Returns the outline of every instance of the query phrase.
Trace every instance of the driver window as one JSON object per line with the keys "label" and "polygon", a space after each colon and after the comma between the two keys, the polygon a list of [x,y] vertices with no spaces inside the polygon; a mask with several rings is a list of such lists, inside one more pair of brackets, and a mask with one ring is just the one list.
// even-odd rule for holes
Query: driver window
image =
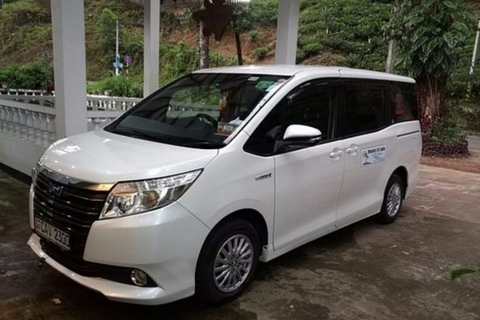
{"label": "driver window", "polygon": [[322,140],[324,141],[332,139],[336,133],[336,122],[337,91],[335,88],[327,87],[324,82],[309,82],[298,87],[284,98],[269,114],[256,129],[247,142],[244,148],[247,152],[266,156],[274,154],[275,143],[282,138],[285,131],[288,126],[294,124],[298,124],[310,126],[319,129],[322,133]]}
{"label": "driver window", "polygon": [[322,141],[333,138],[335,126],[334,125],[334,113],[337,102],[336,95],[336,90],[329,88],[325,88],[324,84],[307,83],[294,92],[287,96],[286,101],[284,128],[294,124],[299,124],[313,127],[320,130],[322,134]]}

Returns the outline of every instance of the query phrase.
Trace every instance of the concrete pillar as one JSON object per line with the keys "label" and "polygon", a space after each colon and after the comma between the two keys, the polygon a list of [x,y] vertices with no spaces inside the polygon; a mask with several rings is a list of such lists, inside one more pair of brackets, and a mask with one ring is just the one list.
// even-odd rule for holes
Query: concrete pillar
{"label": "concrete pillar", "polygon": [[159,48],[160,16],[160,0],[145,0],[144,3],[144,98],[158,89],[159,75]]}
{"label": "concrete pillar", "polygon": [[279,0],[277,27],[277,33],[275,55],[275,64],[296,64],[296,56],[298,33],[300,6],[300,0]]}
{"label": "concrete pillar", "polygon": [[84,19],[84,1],[75,1],[51,0],[53,47],[55,91],[56,127],[57,139],[85,132],[87,131],[86,88],[86,61],[85,42]]}

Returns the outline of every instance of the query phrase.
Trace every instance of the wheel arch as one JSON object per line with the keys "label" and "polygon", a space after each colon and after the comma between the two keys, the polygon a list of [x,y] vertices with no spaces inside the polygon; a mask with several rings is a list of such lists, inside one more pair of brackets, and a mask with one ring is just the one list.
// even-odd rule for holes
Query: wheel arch
{"label": "wheel arch", "polygon": [[235,219],[239,219],[244,220],[252,224],[256,230],[259,236],[261,248],[268,244],[268,229],[266,221],[263,215],[258,211],[254,209],[247,208],[235,211],[227,215],[220,220],[215,225],[211,230],[209,234],[215,231],[227,222]]}
{"label": "wheel arch", "polygon": [[405,166],[400,166],[396,168],[392,174],[392,175],[395,174],[397,175],[403,180],[405,188],[403,197],[405,198],[407,187],[408,189],[408,172]]}

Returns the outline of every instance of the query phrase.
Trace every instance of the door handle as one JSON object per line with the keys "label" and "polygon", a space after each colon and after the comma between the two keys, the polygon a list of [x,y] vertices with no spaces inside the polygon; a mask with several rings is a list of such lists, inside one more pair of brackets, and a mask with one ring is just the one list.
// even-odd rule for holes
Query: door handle
{"label": "door handle", "polygon": [[337,148],[335,148],[329,155],[330,158],[337,160],[342,156],[343,152],[341,149]]}
{"label": "door handle", "polygon": [[348,148],[346,149],[346,153],[350,155],[354,156],[358,153],[359,147],[358,145],[353,144]]}

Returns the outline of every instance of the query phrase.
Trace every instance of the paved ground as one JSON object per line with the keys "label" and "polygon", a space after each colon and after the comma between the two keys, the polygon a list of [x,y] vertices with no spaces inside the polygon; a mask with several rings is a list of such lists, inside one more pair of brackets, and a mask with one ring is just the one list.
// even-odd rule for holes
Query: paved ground
{"label": "paved ground", "polygon": [[[0,319],[122,319],[126,318],[185,319],[433,319],[480,319],[480,277],[470,276],[454,282],[449,279],[449,271],[458,267],[480,264],[480,175],[422,166],[420,183],[414,194],[406,203],[400,218],[393,225],[381,226],[370,220],[361,222],[304,246],[261,267],[251,288],[238,300],[223,306],[211,307],[191,298],[165,306],[143,307],[110,302],[97,293],[87,290],[64,277],[47,266],[39,267],[38,260],[26,245],[29,233],[27,214],[27,186],[7,176],[0,170]],[[61,304],[53,303],[54,298],[60,299]]]}

